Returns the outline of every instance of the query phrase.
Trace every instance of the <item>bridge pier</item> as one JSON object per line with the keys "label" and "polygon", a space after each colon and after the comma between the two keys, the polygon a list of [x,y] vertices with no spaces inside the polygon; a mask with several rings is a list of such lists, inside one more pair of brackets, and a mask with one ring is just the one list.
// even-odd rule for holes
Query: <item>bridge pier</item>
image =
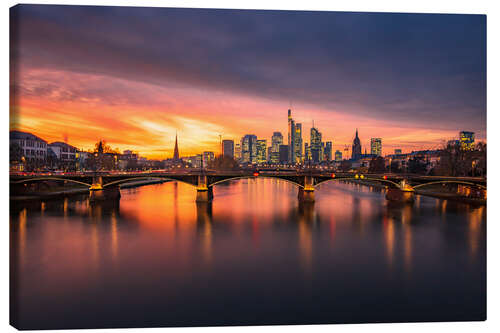
{"label": "bridge pier", "polygon": [[120,191],[119,186],[108,186],[110,187],[105,187],[101,189],[90,189],[89,200],[92,202],[111,200],[116,200],[120,199],[121,195]]}
{"label": "bridge pier", "polygon": [[196,202],[200,203],[203,202],[211,202],[213,198],[213,189],[212,187],[208,187],[207,176],[205,175],[199,175],[198,177]]}
{"label": "bridge pier", "polygon": [[400,190],[402,189],[393,188],[389,188],[387,191],[386,195],[386,199],[390,201],[396,202],[407,203],[413,203],[414,201],[414,191]]}
{"label": "bridge pier", "polygon": [[407,203],[413,203],[414,201],[414,195],[415,191],[414,190],[408,183],[404,178],[400,183],[398,188],[389,188],[386,194],[386,199],[390,201],[396,202]]}
{"label": "bridge pier", "polygon": [[203,202],[207,203],[212,201],[213,197],[213,191],[212,187],[208,187],[210,188],[202,189],[197,189],[197,193],[196,200],[197,203],[203,203]]}
{"label": "bridge pier", "polygon": [[315,197],[314,180],[312,176],[305,176],[304,179],[304,187],[300,187],[298,192],[298,196],[299,202],[306,202],[311,203],[315,202]]}

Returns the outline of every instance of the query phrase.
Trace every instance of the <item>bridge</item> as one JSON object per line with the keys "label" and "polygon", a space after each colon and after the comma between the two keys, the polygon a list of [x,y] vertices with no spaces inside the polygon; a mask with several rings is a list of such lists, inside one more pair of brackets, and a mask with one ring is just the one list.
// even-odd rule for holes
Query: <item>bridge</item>
{"label": "bridge", "polygon": [[269,170],[217,171],[189,170],[187,171],[167,171],[142,173],[121,173],[99,172],[81,173],[57,175],[10,175],[11,194],[17,195],[29,192],[29,184],[41,182],[52,184],[60,182],[64,184],[73,183],[88,187],[90,194],[90,200],[104,200],[120,198],[120,185],[128,182],[142,180],[166,180],[182,182],[192,186],[197,190],[196,202],[210,202],[213,198],[213,187],[219,184],[237,179],[270,178],[279,179],[292,184],[298,188],[298,199],[302,202],[315,202],[315,192],[321,184],[332,181],[349,181],[381,184],[387,188],[386,198],[392,201],[413,202],[415,191],[424,187],[439,184],[458,184],[484,192],[486,198],[486,179],[477,177],[440,177],[416,175],[384,174],[336,173],[306,170],[291,171]]}

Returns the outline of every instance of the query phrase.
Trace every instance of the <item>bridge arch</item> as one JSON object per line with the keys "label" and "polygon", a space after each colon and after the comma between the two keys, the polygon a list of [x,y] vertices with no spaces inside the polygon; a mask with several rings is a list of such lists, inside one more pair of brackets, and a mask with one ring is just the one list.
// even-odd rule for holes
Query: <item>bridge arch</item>
{"label": "bridge arch", "polygon": [[265,178],[270,178],[275,179],[293,184],[295,186],[301,188],[305,187],[304,186],[298,183],[288,179],[275,176],[262,175],[256,176],[250,175],[246,175],[244,176],[232,177],[220,180],[215,182],[208,185],[208,187],[212,187],[215,185],[225,182],[235,180],[244,179]]}
{"label": "bridge arch", "polygon": [[78,181],[76,180],[63,178],[53,177],[39,177],[37,178],[32,178],[15,181],[11,182],[11,184],[20,184],[33,182],[50,181],[59,181],[70,182],[79,184],[87,186],[90,188],[92,185],[87,183]]}
{"label": "bridge arch", "polygon": [[117,185],[125,183],[136,180],[167,180],[184,183],[194,187],[198,186],[197,185],[189,182],[177,179],[167,177],[157,176],[143,176],[141,177],[135,177],[122,179],[111,182],[104,184],[103,183],[103,188],[107,187],[111,185]]}
{"label": "bridge arch", "polygon": [[367,177],[361,178],[350,177],[348,178],[333,178],[325,180],[322,181],[314,185],[314,187],[318,187],[323,184],[332,181],[352,180],[358,180],[356,181],[366,180],[375,181],[384,183],[389,184],[397,188],[401,187],[398,183],[388,180],[384,179],[372,178],[365,178]]}
{"label": "bridge arch", "polygon": [[458,184],[468,185],[480,188],[481,189],[485,189],[486,191],[486,186],[479,184],[464,181],[444,180],[442,181],[437,181],[421,184],[413,186],[413,189],[415,189],[430,185],[441,184],[449,183]]}

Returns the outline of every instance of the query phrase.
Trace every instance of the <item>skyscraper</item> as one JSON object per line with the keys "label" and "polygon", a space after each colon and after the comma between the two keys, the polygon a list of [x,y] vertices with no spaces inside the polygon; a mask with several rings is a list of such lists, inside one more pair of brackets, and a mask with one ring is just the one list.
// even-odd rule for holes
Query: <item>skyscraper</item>
{"label": "skyscraper", "polygon": [[266,163],[267,159],[266,153],[267,145],[267,141],[268,140],[262,139],[256,141],[256,163],[261,164],[262,164]]}
{"label": "skyscraper", "polygon": [[249,163],[253,164],[257,162],[257,138],[256,136],[251,134],[247,134],[242,138],[241,143],[241,153],[242,157],[241,159],[243,163]]}
{"label": "skyscraper", "polygon": [[294,148],[293,155],[294,153],[293,159],[293,163],[301,163],[302,161],[302,127],[301,123],[296,123],[295,125],[294,138]]}
{"label": "skyscraper", "polygon": [[381,156],[382,154],[382,139],[380,138],[371,138],[371,154],[374,155]]}
{"label": "skyscraper", "polygon": [[237,143],[235,146],[235,160],[240,161],[242,157],[241,150],[241,143]]}
{"label": "skyscraper", "polygon": [[323,152],[322,151],[322,136],[321,134],[316,128],[312,127],[310,131],[310,150],[311,154],[310,159],[311,159],[313,163],[320,163],[322,159]]}
{"label": "skyscraper", "polygon": [[234,158],[234,141],[232,140],[224,140],[222,141],[223,151],[223,156],[226,157]]}
{"label": "skyscraper", "polygon": [[356,129],[356,133],[355,137],[353,141],[352,150],[352,157],[350,157],[354,160],[358,160],[360,158],[362,153],[361,154],[361,150],[362,152],[360,140],[358,136],[358,129]]}
{"label": "skyscraper", "polygon": [[279,132],[274,132],[272,137],[271,140],[270,161],[270,162],[274,164],[278,164],[280,162],[279,151],[280,145],[284,144],[283,143],[283,137],[281,133]]}
{"label": "skyscraper", "polygon": [[459,133],[459,137],[460,147],[463,150],[473,150],[474,148],[475,134],[476,133],[467,131],[462,131]]}
{"label": "skyscraper", "polygon": [[176,132],[175,144],[173,156],[173,160],[178,161],[180,160],[179,156],[178,143],[177,137],[177,133]]}
{"label": "skyscraper", "polygon": [[326,142],[324,152],[324,160],[328,162],[332,161],[332,143],[333,142],[330,141]]}
{"label": "skyscraper", "polygon": [[294,158],[294,149],[295,145],[294,141],[295,135],[295,123],[291,115],[291,109],[288,109],[288,146],[289,150],[288,157],[288,163],[293,164],[295,163]]}
{"label": "skyscraper", "polygon": [[309,144],[306,142],[304,146],[304,155],[305,159],[304,157],[305,162],[310,162],[311,160],[311,153]]}

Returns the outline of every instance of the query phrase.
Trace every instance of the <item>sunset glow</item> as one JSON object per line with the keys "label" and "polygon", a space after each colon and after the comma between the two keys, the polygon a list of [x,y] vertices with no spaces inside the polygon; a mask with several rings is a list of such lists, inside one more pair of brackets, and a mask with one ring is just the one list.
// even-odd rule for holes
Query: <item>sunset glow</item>
{"label": "sunset glow", "polygon": [[[393,153],[396,147],[406,151],[438,148],[462,130],[476,131],[476,140],[485,140],[485,93],[478,85],[474,70],[462,73],[463,81],[454,73],[437,78],[430,64],[426,73],[415,72],[415,63],[401,64],[401,42],[387,43],[386,48],[393,50],[395,64],[379,59],[374,65],[385,72],[356,66],[360,53],[353,59],[337,54],[334,47],[330,58],[313,53],[307,58],[296,59],[299,51],[294,49],[292,57],[279,63],[277,50],[265,48],[267,42],[254,21],[245,33],[250,42],[262,43],[261,48],[252,50],[262,62],[254,62],[242,54],[248,45],[234,39],[238,36],[218,24],[201,35],[204,25],[192,22],[197,15],[211,22],[223,14],[211,15],[204,11],[195,15],[180,10],[166,9],[138,31],[133,32],[123,22],[121,16],[127,13],[127,8],[110,9],[113,19],[102,16],[96,20],[94,28],[84,28],[79,24],[90,18],[95,7],[61,8],[55,9],[74,18],[70,21],[59,17],[47,17],[41,7],[33,6],[18,13],[25,18],[13,42],[10,117],[10,128],[34,133],[49,142],[65,141],[83,150],[91,149],[100,138],[119,150],[131,149],[148,158],[164,159],[172,156],[175,136],[178,132],[180,155],[185,156],[208,151],[220,152],[220,137],[239,141],[244,134],[255,134],[259,138],[270,140],[273,131],[280,131],[286,138],[287,128],[286,112],[291,102],[294,119],[302,123],[304,141],[309,142],[309,131],[313,120],[326,141],[333,141],[333,150],[344,150],[351,142],[358,127],[363,149],[368,148],[370,137],[382,137],[384,154]],[[175,42],[169,35],[155,36],[153,32],[155,23],[174,31],[182,41]],[[187,16],[175,24],[165,19],[171,10]],[[177,47],[189,62],[164,46],[158,46],[160,41]],[[229,64],[211,56],[221,52],[226,59],[231,52],[236,53]],[[444,56],[439,49],[424,49],[429,54]],[[397,73],[388,74],[389,69],[405,71],[404,81]],[[189,43],[197,38],[203,46],[198,49]],[[316,60],[325,62],[324,72],[315,65]],[[246,12],[238,11],[232,17],[249,17]],[[79,39],[80,43],[67,42],[69,29],[73,40]],[[277,18],[267,11],[263,20]],[[308,21],[310,31],[316,31],[315,23]],[[439,90],[431,86],[445,84],[447,88]],[[305,36],[298,33],[294,37],[300,42]],[[176,28],[190,26],[191,30],[180,31]],[[149,41],[146,47],[141,41],[142,36]],[[460,68],[461,64],[458,59],[453,68]],[[318,34],[318,47],[324,42]],[[283,13],[283,21],[288,25],[288,18]],[[276,22],[271,30],[281,29]],[[368,26],[378,24],[375,18]],[[297,81],[288,83],[292,75]],[[485,64],[478,62],[478,71]],[[133,52],[123,52],[133,46]],[[366,79],[374,86],[367,86]],[[394,96],[387,95],[394,89]],[[364,31],[365,27],[354,27]]]}

